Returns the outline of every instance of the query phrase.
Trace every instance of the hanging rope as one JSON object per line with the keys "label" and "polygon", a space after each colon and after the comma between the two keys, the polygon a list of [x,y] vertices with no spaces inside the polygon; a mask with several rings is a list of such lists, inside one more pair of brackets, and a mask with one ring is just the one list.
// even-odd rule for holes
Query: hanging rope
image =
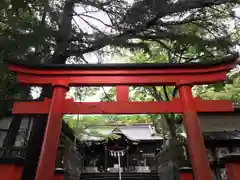
{"label": "hanging rope", "polygon": [[121,164],[120,157],[124,156],[126,151],[128,150],[128,147],[122,150],[116,150],[106,149],[108,152],[109,150],[110,156],[115,157],[119,158],[118,159],[118,168],[119,176],[119,180],[121,180]]}

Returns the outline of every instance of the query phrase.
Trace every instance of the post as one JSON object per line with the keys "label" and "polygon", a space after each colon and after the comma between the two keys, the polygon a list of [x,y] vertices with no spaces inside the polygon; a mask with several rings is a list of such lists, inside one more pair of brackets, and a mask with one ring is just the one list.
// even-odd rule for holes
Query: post
{"label": "post", "polygon": [[180,180],[193,180],[193,177],[192,168],[188,167],[183,167],[179,169],[180,175]]}
{"label": "post", "polygon": [[240,155],[236,154],[229,154],[221,158],[220,159],[220,163],[224,165],[226,169],[228,178],[228,180],[239,180],[240,178]]}
{"label": "post", "polygon": [[118,152],[118,166],[119,176],[119,180],[121,180],[121,167],[120,154]]}
{"label": "post", "polygon": [[104,150],[104,171],[107,172],[108,165],[107,164],[107,157],[108,159],[107,149],[105,145]]}
{"label": "post", "polygon": [[56,154],[58,148],[58,144],[59,136],[61,131],[62,111],[64,104],[65,94],[68,90],[68,89],[67,85],[63,84],[56,84],[58,85],[54,85],[54,89],[53,94],[50,110],[49,112],[47,124],[44,136],[44,139],[38,164],[35,180],[52,180],[54,175],[55,166]]}
{"label": "post", "polygon": [[198,180],[211,180],[212,176],[211,169],[209,164],[207,155],[205,150],[204,139],[203,139],[198,118],[196,111],[191,89],[191,85],[183,84],[182,84],[178,87],[179,91],[179,94],[182,104],[184,120],[183,119],[185,129],[187,134],[187,142],[190,155],[195,179]]}
{"label": "post", "polygon": [[55,169],[54,178],[51,180],[64,180],[64,170],[60,168],[59,169]]}
{"label": "post", "polygon": [[126,154],[126,160],[127,172],[129,172],[129,153],[127,149]]}
{"label": "post", "polygon": [[1,157],[0,166],[0,179],[5,180],[20,180],[20,179],[22,175],[22,171],[24,163],[24,159],[22,158],[11,158]]}
{"label": "post", "polygon": [[129,94],[128,90],[128,86],[116,86],[116,98],[117,102],[128,102]]}

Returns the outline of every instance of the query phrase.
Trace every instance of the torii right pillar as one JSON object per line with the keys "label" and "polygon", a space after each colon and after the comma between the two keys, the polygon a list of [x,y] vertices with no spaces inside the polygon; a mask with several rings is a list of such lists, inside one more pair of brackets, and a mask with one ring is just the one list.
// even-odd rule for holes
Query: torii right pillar
{"label": "torii right pillar", "polygon": [[184,120],[183,119],[185,129],[187,134],[187,142],[190,155],[193,169],[196,180],[210,180],[212,179],[212,175],[210,166],[208,160],[207,153],[206,155],[204,141],[200,127],[198,116],[195,107],[195,105],[192,93],[192,89],[191,85],[182,83],[178,85],[179,95],[182,102],[182,104]]}

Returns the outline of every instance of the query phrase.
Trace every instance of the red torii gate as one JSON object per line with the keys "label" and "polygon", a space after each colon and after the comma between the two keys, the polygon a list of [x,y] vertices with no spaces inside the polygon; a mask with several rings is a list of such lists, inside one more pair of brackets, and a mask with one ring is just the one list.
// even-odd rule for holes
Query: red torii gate
{"label": "red torii gate", "polygon": [[[234,63],[238,56],[237,54],[232,54],[222,59],[221,61],[210,64],[195,63],[191,64],[99,64],[77,65],[57,65],[43,64],[29,65],[12,62],[9,65],[10,70],[17,74],[17,78],[19,83],[36,86],[43,85],[52,85],[54,88],[52,99],[46,99],[41,102],[16,102],[13,107],[12,114],[49,114],[43,143],[35,180],[51,180],[53,176],[59,136],[61,129],[61,120],[63,114],[139,114],[152,113],[156,114],[165,113],[182,113],[184,116],[184,126],[188,137],[187,141],[193,168],[196,180],[211,180],[212,176],[199,123],[197,112],[216,112],[233,111],[233,105],[231,101],[225,100],[218,101],[210,100],[201,100],[198,98],[193,98],[191,89],[192,85],[199,84],[209,84],[226,80],[226,74],[230,69],[234,67]],[[156,85],[167,85],[176,86],[179,91],[179,98],[175,98],[169,102],[130,102],[128,99],[128,85],[142,86],[147,85],[155,86]],[[65,94],[68,90],[69,86],[110,86],[116,86],[117,98],[117,102],[75,102],[71,99],[65,99]]]}

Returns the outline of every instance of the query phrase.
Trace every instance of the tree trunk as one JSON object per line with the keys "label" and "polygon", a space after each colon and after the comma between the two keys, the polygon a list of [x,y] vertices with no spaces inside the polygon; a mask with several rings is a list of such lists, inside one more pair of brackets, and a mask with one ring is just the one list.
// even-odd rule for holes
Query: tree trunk
{"label": "tree trunk", "polygon": [[[37,116],[34,120],[30,137],[28,144],[25,163],[23,173],[21,179],[22,180],[32,180],[35,178],[37,166],[40,154],[46,126],[47,119],[47,115],[40,115],[42,116]],[[69,45],[68,39],[72,30],[72,25],[71,24],[74,5],[73,1],[67,0],[66,0],[63,11],[61,25],[60,23],[59,30],[59,39],[57,39],[57,47],[50,62],[50,63],[55,64],[64,64],[66,61],[68,57],[64,55]],[[49,88],[44,88],[40,98],[42,99],[45,97],[51,97],[52,95],[52,89],[48,87]]]}
{"label": "tree trunk", "polygon": [[176,126],[174,122],[174,119],[170,119],[167,117],[165,117],[165,119],[167,123],[171,137],[171,142],[170,140],[171,144],[174,144],[179,141],[177,139]]}

